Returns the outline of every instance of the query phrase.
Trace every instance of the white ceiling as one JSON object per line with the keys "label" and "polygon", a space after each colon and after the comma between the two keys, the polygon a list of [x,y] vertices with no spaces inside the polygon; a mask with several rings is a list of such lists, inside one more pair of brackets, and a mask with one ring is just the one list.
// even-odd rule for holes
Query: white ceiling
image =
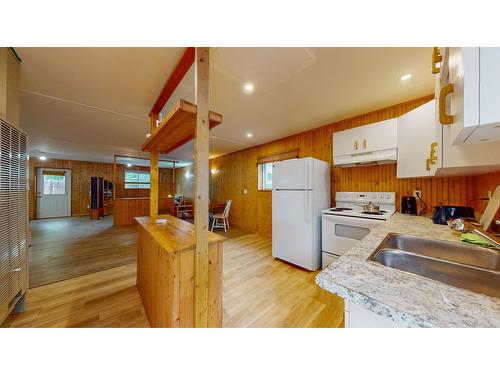
{"label": "white ceiling", "polygon": [[[211,52],[211,108],[224,115],[224,123],[211,131],[210,152],[212,157],[266,142],[356,115],[429,94],[433,91],[433,77],[430,72],[430,60],[431,48],[213,48]],[[31,153],[56,158],[97,161],[112,161],[113,154],[140,155],[140,147],[149,129],[148,114],[175,63],[182,52],[181,48],[16,48],[22,59],[21,70],[21,125],[30,135]],[[180,97],[194,102],[194,70],[191,69],[165,108]],[[186,161],[193,158],[192,141],[170,154],[167,158]],[[252,82],[256,88],[251,96],[243,92],[244,82]],[[409,73],[413,74],[411,80],[401,81],[400,76]],[[251,139],[245,136],[249,131],[254,135]]]}

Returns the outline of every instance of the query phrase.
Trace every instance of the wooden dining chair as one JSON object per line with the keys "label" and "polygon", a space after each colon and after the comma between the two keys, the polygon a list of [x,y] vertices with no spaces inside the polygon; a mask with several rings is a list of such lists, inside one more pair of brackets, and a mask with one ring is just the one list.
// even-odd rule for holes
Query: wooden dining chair
{"label": "wooden dining chair", "polygon": [[226,203],[226,205],[222,214],[214,214],[213,216],[211,230],[212,231],[216,228],[223,228],[226,233],[228,228],[229,229],[230,229],[229,222],[228,218],[232,201],[228,200]]}

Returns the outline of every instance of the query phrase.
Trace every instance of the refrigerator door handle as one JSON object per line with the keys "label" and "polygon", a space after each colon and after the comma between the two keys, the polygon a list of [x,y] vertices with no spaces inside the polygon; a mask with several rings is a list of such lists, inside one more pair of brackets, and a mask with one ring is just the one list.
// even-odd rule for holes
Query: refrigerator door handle
{"label": "refrigerator door handle", "polygon": [[311,192],[307,191],[309,192],[306,192],[306,196],[304,200],[305,207],[306,213],[306,222],[308,223],[310,222],[311,212]]}
{"label": "refrigerator door handle", "polygon": [[308,163],[306,159],[306,162],[304,164],[305,169],[304,178],[305,179],[304,184],[304,189],[307,189],[308,187]]}

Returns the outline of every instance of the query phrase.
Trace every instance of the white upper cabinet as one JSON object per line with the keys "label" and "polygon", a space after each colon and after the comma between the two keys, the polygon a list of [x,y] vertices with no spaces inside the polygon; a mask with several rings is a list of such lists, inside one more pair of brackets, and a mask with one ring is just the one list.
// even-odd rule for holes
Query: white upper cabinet
{"label": "white upper cabinet", "polygon": [[339,166],[353,166],[362,164],[383,163],[395,163],[397,155],[397,118],[383,121],[334,133],[333,136],[333,164]]}
{"label": "white upper cabinet", "polygon": [[500,48],[480,48],[480,72],[481,76],[480,85],[480,102],[479,107],[480,115],[480,126],[474,132],[471,138],[466,142],[480,142],[500,140]]}
{"label": "white upper cabinet", "polygon": [[397,148],[397,119],[390,119],[373,124],[361,127],[361,144],[363,152],[372,152]]}
{"label": "white upper cabinet", "polygon": [[496,141],[500,141],[500,48],[471,48],[442,48],[443,58],[440,76],[440,85],[437,97],[441,97],[439,120],[442,125],[450,128],[450,140],[453,145],[481,143]]}
{"label": "white upper cabinet", "polygon": [[397,177],[399,178],[432,176],[436,173],[438,157],[438,153],[435,129],[435,100],[432,100],[398,118],[397,145],[398,143]]}
{"label": "white upper cabinet", "polygon": [[[435,138],[438,144],[437,150],[438,157],[436,175],[442,176],[475,174],[486,173],[500,170],[500,128],[495,128],[494,124],[481,123],[481,107],[490,108],[489,99],[483,103],[484,98],[480,94],[482,86],[484,90],[492,85],[500,85],[500,73],[482,74],[493,69],[489,68],[483,72],[480,68],[480,63],[483,59],[484,48],[441,48],[443,59],[439,73],[436,78],[436,87],[435,91],[436,103]],[[492,55],[499,52],[489,48],[486,66],[493,62]],[[498,112],[498,118],[500,122],[500,108],[492,108],[489,116],[490,120],[495,117],[494,112]],[[500,90],[498,87],[490,87],[488,97],[495,90]],[[483,137],[488,131],[492,137]]]}
{"label": "white upper cabinet", "polygon": [[361,127],[351,129],[334,133],[333,138],[333,148],[334,156],[347,155],[355,154],[361,152],[360,140],[361,136]]}

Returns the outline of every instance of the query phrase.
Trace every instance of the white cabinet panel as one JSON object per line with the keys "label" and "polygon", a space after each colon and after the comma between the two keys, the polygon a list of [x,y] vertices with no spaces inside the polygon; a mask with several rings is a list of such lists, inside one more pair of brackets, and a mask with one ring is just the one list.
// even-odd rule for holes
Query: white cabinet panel
{"label": "white cabinet panel", "polygon": [[408,328],[404,321],[398,320],[394,320],[389,317],[379,315],[356,304],[349,301],[345,301],[345,327],[348,328]]}
{"label": "white cabinet panel", "polygon": [[333,151],[335,156],[340,155],[349,155],[361,152],[361,149],[359,144],[359,140],[361,137],[361,132],[362,127],[350,129],[334,133],[333,138]]}
{"label": "white cabinet panel", "polygon": [[[398,148],[397,177],[401,178],[430,176],[434,175],[437,167],[437,160],[434,165],[430,165],[430,170],[427,170],[427,160],[430,156],[431,144],[436,142],[435,129],[435,101],[433,100],[399,117],[398,122],[397,140]],[[437,147],[436,149],[436,158],[437,156]]]}
{"label": "white cabinet panel", "polygon": [[476,128],[479,124],[479,78],[480,74],[479,65],[479,48],[449,48],[449,68],[449,82],[454,84],[454,91],[447,99],[450,104],[450,112],[454,117],[453,124],[445,125],[450,128],[450,136],[452,144],[463,144]]}
{"label": "white cabinet panel", "polygon": [[480,100],[480,124],[485,125],[495,123],[500,125],[500,48],[480,48]]}
{"label": "white cabinet panel", "polygon": [[436,99],[436,129],[435,134],[438,145],[438,153],[437,170],[435,175],[440,176],[450,176],[487,173],[500,170],[499,153],[500,142],[473,143],[460,144],[456,145],[452,143],[452,130],[450,125],[442,125],[439,121],[439,115],[438,102]]}
{"label": "white cabinet panel", "polygon": [[364,163],[369,164],[376,162],[395,162],[397,150],[397,118],[387,120],[351,129],[334,133],[333,138],[333,147],[334,165],[341,165],[348,166],[362,164]]}
{"label": "white cabinet panel", "polygon": [[389,149],[397,147],[397,124],[398,118],[382,121],[377,123],[361,127],[362,131],[361,134],[360,147],[362,152],[370,152]]}
{"label": "white cabinet panel", "polygon": [[[500,48],[481,48],[473,47],[464,48],[454,47],[456,48],[441,49],[447,51],[443,57],[443,68],[440,79],[442,88],[447,82],[454,85],[453,92],[446,97],[447,107],[446,113],[453,115],[453,124],[447,125],[451,144],[456,145],[496,141],[500,141]],[[446,78],[443,74],[447,74]]]}

